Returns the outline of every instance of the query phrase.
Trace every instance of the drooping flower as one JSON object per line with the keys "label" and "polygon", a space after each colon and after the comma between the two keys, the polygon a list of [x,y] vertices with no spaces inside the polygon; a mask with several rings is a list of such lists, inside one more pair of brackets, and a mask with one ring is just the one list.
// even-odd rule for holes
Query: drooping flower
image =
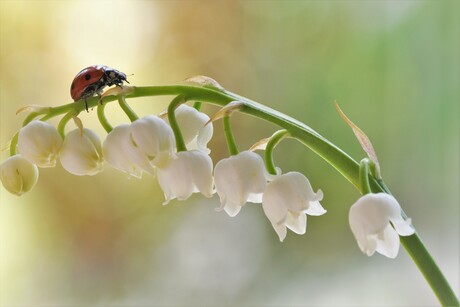
{"label": "drooping flower", "polygon": [[168,162],[175,150],[175,141],[174,134],[170,126],[157,116],[147,116],[132,122],[130,129],[130,133],[131,141],[136,150],[132,150],[132,155],[135,162],[146,171],[153,174],[153,167],[158,166],[165,166]]}
{"label": "drooping flower", "polygon": [[323,197],[323,193],[320,189],[315,193],[312,188],[308,179],[300,173],[296,172],[290,172],[282,175],[276,175],[273,181],[269,182],[263,196],[263,209],[279,237],[281,242],[285,239],[287,232],[286,227],[298,234],[304,234],[306,231],[306,214],[316,216],[323,215],[327,211],[319,204]]}
{"label": "drooping flower", "polygon": [[2,183],[6,190],[15,195],[19,196],[27,192],[33,188],[38,180],[39,174],[37,166],[22,157],[21,154],[17,154],[6,159],[0,166],[0,178]]}
{"label": "drooping flower", "polygon": [[194,193],[201,193],[207,197],[211,197],[213,194],[212,161],[209,155],[197,150],[196,150],[178,152],[169,162],[165,167],[159,167],[157,170],[158,181],[165,195],[165,202],[162,204],[167,204],[173,199],[184,200],[191,196]]}
{"label": "drooping flower", "polygon": [[215,167],[214,176],[216,190],[220,198],[221,204],[220,210],[224,209],[228,215],[232,217],[237,215],[246,202],[258,203],[262,203],[262,195],[267,185],[267,174],[263,160],[258,154],[250,151],[243,151],[236,155],[219,161]]}
{"label": "drooping flower", "polygon": [[360,249],[369,256],[373,255],[375,251],[389,258],[395,258],[398,254],[400,242],[398,234],[404,236],[408,236],[414,234],[415,230],[411,227],[411,219],[404,220],[401,215],[401,207],[394,197],[385,193],[379,193],[375,194],[371,193],[361,197],[351,207],[349,213],[349,221],[351,229]]}
{"label": "drooping flower", "polygon": [[21,129],[19,133],[17,147],[23,158],[24,158],[40,167],[54,167],[56,164],[56,160],[62,143],[62,139],[55,127],[45,122],[36,120],[31,122]]}
{"label": "drooping flower", "polygon": [[141,178],[142,174],[142,168],[134,161],[132,152],[136,149],[132,143],[129,124],[123,124],[114,128],[107,136],[102,146],[103,154],[105,161],[115,168],[137,178]]}
{"label": "drooping flower", "polygon": [[[213,127],[212,123],[206,124],[210,119],[208,115],[197,110],[196,109],[185,104],[183,104],[176,108],[175,113],[176,119],[181,130],[184,141],[186,145],[189,150],[196,149],[204,152],[208,154],[211,152],[207,147],[208,142],[211,140],[213,133]],[[170,122],[166,119],[165,119],[168,123]]]}
{"label": "drooping flower", "polygon": [[76,129],[70,132],[66,135],[60,151],[60,160],[63,167],[65,169],[72,174],[81,176],[84,175],[95,175],[103,170],[103,162],[101,141],[96,133],[89,129],[84,128],[83,131]]}

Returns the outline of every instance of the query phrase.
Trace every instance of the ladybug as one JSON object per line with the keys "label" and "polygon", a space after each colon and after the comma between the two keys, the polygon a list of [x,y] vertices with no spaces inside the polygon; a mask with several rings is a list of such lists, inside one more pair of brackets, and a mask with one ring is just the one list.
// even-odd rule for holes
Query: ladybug
{"label": "ladybug", "polygon": [[82,69],[75,77],[71,84],[70,93],[73,100],[77,101],[81,99],[85,100],[86,111],[88,108],[86,99],[95,95],[96,93],[99,97],[102,93],[102,90],[107,86],[113,86],[111,85],[121,86],[125,80],[128,84],[129,83],[126,79],[126,74],[110,67],[101,65],[94,65]]}

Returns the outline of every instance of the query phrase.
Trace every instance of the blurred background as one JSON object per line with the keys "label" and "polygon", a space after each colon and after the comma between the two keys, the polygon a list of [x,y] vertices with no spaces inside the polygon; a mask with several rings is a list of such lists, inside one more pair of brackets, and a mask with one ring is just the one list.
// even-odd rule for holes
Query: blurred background
{"label": "blurred background", "polygon": [[[458,295],[459,284],[459,164],[460,4],[456,1],[80,1],[0,1],[0,148],[5,148],[25,117],[14,112],[27,104],[55,106],[71,102],[69,88],[74,75],[87,65],[104,64],[132,75],[128,78],[133,86],[174,84],[194,75],[209,75],[229,90],[262,103],[305,122],[359,161],[364,155],[352,133],[334,109],[333,101],[337,99],[345,113],[369,135],[379,156],[384,177]],[[34,190],[19,198],[0,187],[0,306],[184,305],[333,306],[425,306],[439,304],[431,290],[402,247],[395,261],[378,255],[368,258],[357,247],[348,225],[348,209],[360,194],[325,162],[298,143],[289,139],[276,149],[276,162],[285,171],[297,170],[307,175],[315,189],[322,188],[327,215],[308,218],[307,235],[300,236],[290,232],[282,244],[258,205],[247,205],[235,219],[213,209],[219,205],[217,196],[209,200],[196,194],[187,201],[161,206],[164,197],[154,177],[131,179],[107,165],[105,171],[93,177],[76,177],[64,171],[61,166],[40,170],[40,179]],[[245,115],[236,115],[234,132],[241,150],[270,135],[278,128]],[[156,114],[166,107],[171,97],[128,100],[139,115]],[[219,121],[211,145],[214,163],[228,155]],[[80,114],[85,126],[96,130],[102,139],[106,136],[94,112]],[[109,119],[115,124],[128,121],[114,103],[107,107]],[[205,105],[203,111],[212,115],[217,108]],[[5,150],[0,153],[2,162],[9,154]]]}

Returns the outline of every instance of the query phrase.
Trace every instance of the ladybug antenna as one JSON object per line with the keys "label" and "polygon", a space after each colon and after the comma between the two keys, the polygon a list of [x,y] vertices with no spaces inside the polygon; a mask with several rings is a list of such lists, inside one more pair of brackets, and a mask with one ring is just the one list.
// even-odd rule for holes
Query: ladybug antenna
{"label": "ladybug antenna", "polygon": [[[131,73],[133,74],[126,75],[126,77],[132,76],[135,74]],[[123,80],[125,81],[129,84],[131,83],[127,80]]]}

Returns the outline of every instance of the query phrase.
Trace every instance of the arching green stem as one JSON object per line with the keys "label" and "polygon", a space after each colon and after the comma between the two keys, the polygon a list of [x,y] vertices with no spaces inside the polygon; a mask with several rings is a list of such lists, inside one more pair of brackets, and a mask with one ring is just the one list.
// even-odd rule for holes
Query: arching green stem
{"label": "arching green stem", "polygon": [[17,131],[14,135],[11,140],[9,150],[10,148],[10,156],[13,156],[17,154],[17,145],[18,141],[19,131]]}
{"label": "arching green stem", "polygon": [[202,102],[198,101],[196,101],[193,105],[193,106],[196,110],[200,111],[202,104]]}
{"label": "arching green stem", "polygon": [[100,122],[103,127],[106,131],[108,133],[110,133],[113,129],[112,125],[109,122],[105,115],[104,108],[105,110],[106,103],[102,104],[100,104],[97,108],[97,115]]}
{"label": "arching green stem", "polygon": [[223,119],[224,131],[226,138],[228,148],[230,156],[231,155],[237,155],[239,152],[234,136],[232,130],[230,120],[230,115],[226,114]]}
{"label": "arching green stem", "polygon": [[281,141],[283,139],[288,136],[289,136],[289,132],[286,130],[280,130],[276,132],[271,136],[269,141],[266,146],[265,153],[265,160],[266,168],[269,174],[276,175],[276,167],[274,161],[273,153],[275,148]]}
{"label": "arching green stem", "polygon": [[25,126],[41,114],[36,112],[32,112],[24,119],[23,124],[23,126]]}
{"label": "arching green stem", "polygon": [[65,137],[65,128],[70,119],[72,119],[75,114],[72,110],[71,112],[67,113],[60,121],[57,128],[58,133],[61,135],[62,139],[66,138]]}
{"label": "arching green stem", "polygon": [[168,108],[168,120],[171,127],[174,133],[175,138],[176,140],[176,144],[177,152],[186,151],[187,151],[187,149],[179,126],[176,119],[175,113],[175,109],[181,104],[185,102],[184,98],[182,95],[178,95],[180,96],[175,97],[169,105]]}
{"label": "arching green stem", "polygon": [[119,96],[118,99],[119,104],[122,110],[123,110],[130,120],[132,122],[138,119],[139,118],[126,101],[125,97],[123,96]]}
{"label": "arching green stem", "polygon": [[[359,190],[361,190],[359,176],[359,164],[345,152],[305,124],[277,111],[246,98],[224,90],[194,85],[178,85],[133,87],[127,98],[167,95],[179,96],[173,101],[177,105],[184,100],[193,100],[223,106],[233,101],[239,101],[244,104],[240,111],[272,123],[288,131],[291,136],[297,139],[321,157],[332,166]],[[404,236],[400,238],[401,242],[429,283],[442,305],[449,306],[459,306],[458,299],[447,281],[416,233],[415,234],[411,236]],[[81,100],[49,109],[39,114],[45,114],[46,119],[67,113],[74,108],[77,114],[85,109],[85,101]],[[369,176],[369,182],[371,191],[391,193],[382,180],[378,180],[373,176]],[[112,129],[105,118],[103,110],[98,108],[98,114],[101,123],[108,132]],[[185,150],[182,137],[176,123],[175,133],[178,149]],[[175,123],[174,112],[175,107],[172,102],[168,109],[168,116],[172,125],[171,117]],[[87,100],[88,106],[93,107],[98,104],[98,98],[94,97]],[[104,100],[104,105],[119,98],[116,96],[106,96]]]}
{"label": "arching green stem", "polygon": [[361,191],[362,194],[367,194],[372,192],[370,187],[369,180],[369,159],[367,158],[363,158],[360,163],[359,176]]}

